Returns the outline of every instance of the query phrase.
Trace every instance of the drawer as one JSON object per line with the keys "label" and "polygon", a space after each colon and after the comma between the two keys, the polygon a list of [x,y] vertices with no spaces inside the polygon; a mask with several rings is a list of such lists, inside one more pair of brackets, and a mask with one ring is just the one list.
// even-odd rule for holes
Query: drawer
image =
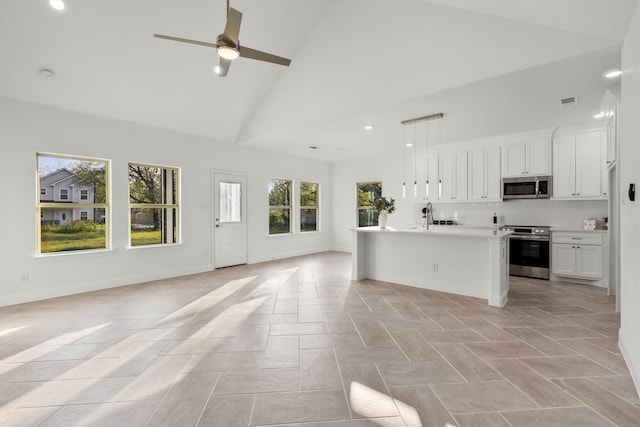
{"label": "drawer", "polygon": [[603,245],[603,235],[598,233],[599,234],[585,233],[569,233],[560,232],[556,233],[552,233],[552,243],[582,244],[587,245]]}

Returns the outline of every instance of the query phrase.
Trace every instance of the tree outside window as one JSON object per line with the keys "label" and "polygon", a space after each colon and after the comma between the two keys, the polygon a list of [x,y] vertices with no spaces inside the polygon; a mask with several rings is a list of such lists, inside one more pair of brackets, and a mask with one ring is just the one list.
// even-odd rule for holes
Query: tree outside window
{"label": "tree outside window", "polygon": [[318,216],[319,194],[319,184],[307,182],[300,182],[300,232],[309,232],[318,231]]}
{"label": "tree outside window", "polygon": [[130,163],[128,166],[129,180],[130,239],[130,246],[136,246],[170,244],[178,243],[179,239],[178,227],[179,221],[179,204],[178,189],[179,169],[168,167]]}
{"label": "tree outside window", "polygon": [[59,155],[37,154],[39,195],[37,206],[37,254],[107,249],[109,248],[108,217],[109,207],[108,202],[109,162],[104,160]]}
{"label": "tree outside window", "polygon": [[271,178],[268,185],[269,191],[269,235],[287,234],[291,232],[291,204],[292,180],[275,179]]}
{"label": "tree outside window", "polygon": [[358,227],[374,226],[378,226],[378,213],[373,208],[373,201],[382,196],[382,182],[365,182],[363,183],[357,183],[357,205]]}

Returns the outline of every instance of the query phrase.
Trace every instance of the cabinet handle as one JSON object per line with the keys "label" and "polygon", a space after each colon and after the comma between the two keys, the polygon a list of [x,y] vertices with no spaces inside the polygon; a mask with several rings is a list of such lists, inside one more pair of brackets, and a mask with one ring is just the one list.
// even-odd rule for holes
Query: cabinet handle
{"label": "cabinet handle", "polygon": [[581,193],[577,193],[578,197],[580,194]]}
{"label": "cabinet handle", "polygon": [[572,196],[575,196],[575,193],[572,193]]}

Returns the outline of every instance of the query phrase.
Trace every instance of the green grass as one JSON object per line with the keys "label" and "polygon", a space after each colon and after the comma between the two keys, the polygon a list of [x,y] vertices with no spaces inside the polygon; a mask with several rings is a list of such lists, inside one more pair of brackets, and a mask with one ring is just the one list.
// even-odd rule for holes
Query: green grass
{"label": "green grass", "polygon": [[131,246],[138,246],[156,244],[161,244],[161,230],[131,230]]}
{"label": "green grass", "polygon": [[106,231],[104,226],[98,226],[97,230],[89,232],[81,231],[71,233],[65,232],[66,233],[44,230],[41,233],[41,253],[50,253],[68,251],[88,250],[97,249],[106,249]]}

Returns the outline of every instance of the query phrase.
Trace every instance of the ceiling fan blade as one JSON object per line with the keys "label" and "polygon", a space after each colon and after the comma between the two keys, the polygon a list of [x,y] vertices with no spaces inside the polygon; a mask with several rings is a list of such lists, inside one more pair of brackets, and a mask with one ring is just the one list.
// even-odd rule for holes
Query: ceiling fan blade
{"label": "ceiling fan blade", "polygon": [[216,70],[218,77],[223,77],[227,76],[231,62],[231,60],[225,59],[221,57],[220,58],[219,64]]}
{"label": "ceiling fan blade", "polygon": [[241,57],[242,57],[273,63],[285,66],[290,66],[291,60],[286,58],[260,51],[243,46],[239,46],[238,50]]}
{"label": "ceiling fan blade", "polygon": [[238,45],[239,34],[242,17],[242,13],[237,10],[233,8],[228,8],[227,19],[223,35],[229,41],[233,42],[234,45]]}
{"label": "ceiling fan blade", "polygon": [[186,43],[199,45],[209,47],[217,48],[217,44],[215,43],[206,42],[188,39],[170,36],[159,34],[154,34],[154,37],[162,39]]}

